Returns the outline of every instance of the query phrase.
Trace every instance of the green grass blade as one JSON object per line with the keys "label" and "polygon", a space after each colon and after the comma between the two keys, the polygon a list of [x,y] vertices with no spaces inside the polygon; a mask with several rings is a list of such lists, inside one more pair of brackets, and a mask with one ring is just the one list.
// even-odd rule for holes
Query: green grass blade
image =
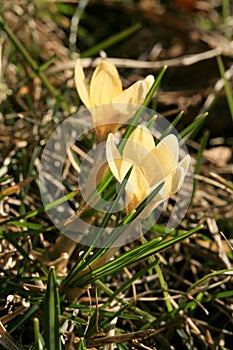
{"label": "green grass blade", "polygon": [[51,267],[49,272],[47,288],[45,296],[44,309],[44,337],[47,350],[62,350],[59,331],[60,321],[59,323],[60,311],[60,306],[58,290],[55,273],[55,268]]}
{"label": "green grass blade", "polygon": [[166,71],[167,70],[167,66],[165,65],[161,70],[158,75],[157,75],[155,80],[151,88],[147,94],[147,95],[143,104],[143,107],[147,107],[149,104],[155,92],[159,87]]}
{"label": "green grass blade", "polygon": [[124,225],[128,224],[130,222],[136,218],[143,210],[146,206],[147,204],[152,202],[154,198],[159,192],[164,185],[164,182],[162,182],[150,193],[148,197],[139,204],[135,211],[134,211],[130,213],[123,219],[121,224]]}
{"label": "green grass blade", "polygon": [[225,75],[225,71],[222,59],[220,55],[218,57],[217,55],[217,60],[218,66],[220,73],[222,80],[223,78],[224,84],[225,92],[229,108],[232,119],[233,122],[233,94],[229,83]]}
{"label": "green grass blade", "polygon": [[109,212],[105,215],[101,224],[100,225],[101,228],[106,228],[109,221],[112,215],[123,194],[125,190],[126,185],[132,171],[133,167],[133,165],[128,171],[122,182],[119,185],[118,192],[116,197],[113,201],[110,207]]}
{"label": "green grass blade", "polygon": [[138,279],[143,275],[144,275],[152,268],[156,265],[158,264],[158,260],[156,258],[155,260],[151,262],[145,267],[141,269],[140,270],[140,271],[134,274],[131,278],[127,280],[112,294],[111,295],[103,306],[103,308],[104,308],[108,307],[115,298],[121,293],[125,290],[129,288],[132,284],[132,283]]}
{"label": "green grass blade", "polygon": [[226,38],[230,40],[231,38],[232,33],[232,29],[230,25],[230,1],[228,0],[222,0],[222,14],[224,25],[224,33]]}
{"label": "green grass blade", "polygon": [[160,137],[160,140],[164,138],[166,136],[170,134],[179,122],[183,116],[183,113],[185,112],[181,111],[174,120],[168,128],[164,131]]}
{"label": "green grass blade", "polygon": [[97,54],[102,50],[104,50],[110,47],[128,37],[135,32],[139,30],[142,26],[140,23],[138,23],[122,31],[121,32],[109,37],[108,39],[102,41],[91,48],[83,52],[80,56],[81,58],[93,56]]}
{"label": "green grass blade", "polygon": [[165,297],[165,302],[167,309],[168,312],[172,312],[173,311],[173,307],[169,298],[170,298],[170,296],[167,290],[168,289],[167,284],[162,273],[162,271],[158,263],[155,267],[156,271],[158,275],[158,278],[160,282],[161,287],[163,291],[164,299]]}
{"label": "green grass blade", "polygon": [[112,320],[116,317],[120,317],[123,313],[124,315],[124,311],[128,309],[130,307],[126,304],[117,311],[111,314],[109,314],[109,317],[102,322],[101,321],[100,327],[104,329],[110,322]]}
{"label": "green grass blade", "polygon": [[153,322],[155,319],[156,318],[147,312],[131,304],[125,300],[118,296],[108,287],[102,282],[99,280],[97,280],[96,283],[104,292],[112,298],[116,299],[117,301],[123,305],[128,305],[130,309],[134,311],[137,314],[149,322]]}
{"label": "green grass blade", "polygon": [[193,284],[188,290],[188,292],[192,291],[194,289],[200,285],[201,285],[205,282],[214,277],[222,274],[227,275],[232,275],[233,273],[233,268],[229,268],[231,269],[226,269],[215,271],[211,273],[206,275],[202,278]]}
{"label": "green grass blade", "polygon": [[84,339],[82,338],[80,338],[78,345],[77,350],[87,350],[86,346],[85,348]]}
{"label": "green grass blade", "polygon": [[53,202],[48,204],[44,207],[34,210],[30,212],[25,213],[21,215],[17,216],[17,218],[10,218],[0,222],[0,226],[8,223],[13,224],[16,222],[18,222],[22,219],[27,219],[33,217],[34,217],[53,208],[62,203],[71,199],[77,195],[79,191],[80,190],[75,190],[60,198]]}
{"label": "green grass blade", "polygon": [[72,12],[72,16],[70,28],[69,43],[70,53],[74,52],[76,51],[77,33],[78,35],[79,24],[80,20],[84,13],[85,9],[88,4],[89,0],[80,0],[74,12],[73,14]]}
{"label": "green grass blade", "polygon": [[98,237],[102,234],[108,223],[116,206],[124,192],[127,181],[131,173],[132,169],[132,166],[127,173],[124,179],[120,185],[116,197],[112,203],[108,212],[104,216],[99,228],[98,233],[95,238],[95,241],[92,242],[92,246],[89,247],[84,254],[82,260],[72,269],[67,278],[63,281],[63,285],[67,284],[69,280],[71,280],[79,271],[84,269],[85,268],[92,262],[93,262],[98,259],[105,253],[106,249],[104,249],[96,250],[94,254],[91,257],[91,261],[87,260],[93,250],[93,246],[94,246],[96,241],[98,241]]}
{"label": "green grass blade", "polygon": [[195,132],[197,132],[202,125],[205,120],[206,116],[207,118],[208,113],[204,113],[196,119],[184,129],[179,133],[180,137],[180,138],[184,138],[186,136],[190,134],[191,135]]}
{"label": "green grass blade", "polygon": [[35,350],[45,350],[45,345],[44,340],[40,332],[39,325],[39,320],[38,318],[34,318],[34,334],[35,342],[34,346]]}
{"label": "green grass blade", "polygon": [[25,312],[21,317],[14,320],[11,323],[8,327],[7,329],[10,334],[17,330],[20,326],[24,324],[39,308],[39,306],[37,305],[33,305],[30,309]]}
{"label": "green grass blade", "polygon": [[138,263],[143,260],[170,247],[179,242],[187,238],[202,228],[202,226],[199,226],[194,229],[187,232],[177,237],[167,240],[163,241],[159,238],[155,239],[135,248],[111,261],[95,269],[90,273],[90,272],[80,277],[74,282],[74,287],[76,283],[80,288],[84,286],[88,283],[92,283],[92,278],[98,279],[113,273],[117,272],[124,267],[133,264]]}
{"label": "green grass blade", "polygon": [[209,302],[216,299],[231,298],[233,297],[233,290],[228,290],[230,291],[225,291],[212,294],[206,297],[204,297],[204,302]]}

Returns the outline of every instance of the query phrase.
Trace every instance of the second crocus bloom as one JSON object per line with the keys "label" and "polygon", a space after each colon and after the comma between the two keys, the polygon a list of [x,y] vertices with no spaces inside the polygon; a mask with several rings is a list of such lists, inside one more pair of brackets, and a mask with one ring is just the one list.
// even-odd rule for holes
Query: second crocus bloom
{"label": "second crocus bloom", "polygon": [[[121,183],[125,177],[130,168],[132,168],[125,190],[125,208],[127,214],[136,209],[141,202],[160,184],[164,181],[164,185],[159,192],[148,206],[150,212],[162,202],[169,198],[173,194],[177,192],[182,185],[190,163],[190,156],[186,155],[179,163],[179,146],[177,137],[172,134],[167,136],[161,140],[156,147],[153,137],[149,129],[142,125],[138,125],[131,134],[126,143],[122,155],[119,152],[115,144],[113,134],[109,134],[106,145],[106,155],[109,167],[117,181]],[[147,209],[147,215],[149,214]]]}
{"label": "second crocus bloom", "polygon": [[109,132],[114,133],[118,128],[132,117],[136,110],[138,105],[142,105],[143,102],[154,81],[154,77],[150,74],[143,80],[138,81],[128,88],[123,91],[121,80],[115,66],[107,61],[102,61],[96,68],[91,79],[90,84],[87,83],[80,58],[78,59],[75,68],[75,84],[80,98],[86,107],[90,110],[98,142],[105,141]]}

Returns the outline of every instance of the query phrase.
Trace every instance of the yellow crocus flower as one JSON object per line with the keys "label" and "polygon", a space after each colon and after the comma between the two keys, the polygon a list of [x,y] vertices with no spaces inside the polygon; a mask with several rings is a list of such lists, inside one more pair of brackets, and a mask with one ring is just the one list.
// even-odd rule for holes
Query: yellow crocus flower
{"label": "yellow crocus flower", "polygon": [[143,80],[138,81],[128,88],[123,91],[121,80],[117,70],[115,66],[107,61],[103,60],[96,68],[93,74],[89,85],[86,80],[80,58],[78,59],[75,68],[75,84],[80,98],[85,106],[90,110],[98,142],[104,141],[110,132],[114,133],[118,127],[128,121],[139,106],[143,103],[147,93],[150,89],[154,81],[154,77],[150,74]]}
{"label": "yellow crocus flower", "polygon": [[164,185],[159,192],[147,206],[146,215],[148,215],[154,208],[167,199],[173,194],[178,191],[182,185],[190,163],[190,156],[186,155],[179,163],[179,146],[177,137],[171,134],[162,139],[156,147],[152,135],[149,129],[142,125],[138,125],[131,134],[126,143],[122,155],[119,152],[114,142],[114,135],[109,133],[106,145],[106,157],[111,171],[118,182],[122,182],[130,168],[132,168],[125,190],[125,206],[127,214],[134,210],[158,185],[164,182]]}

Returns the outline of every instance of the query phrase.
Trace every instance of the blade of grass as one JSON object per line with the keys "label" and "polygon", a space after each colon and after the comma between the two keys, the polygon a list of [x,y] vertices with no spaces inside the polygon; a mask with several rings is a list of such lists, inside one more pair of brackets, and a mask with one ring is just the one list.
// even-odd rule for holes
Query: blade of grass
{"label": "blade of grass", "polygon": [[185,239],[190,236],[194,233],[199,231],[203,226],[199,226],[194,229],[187,232],[177,237],[173,238],[169,240],[163,241],[159,238],[155,239],[135,248],[116,258],[112,261],[110,261],[102,266],[92,270],[92,271],[85,274],[73,282],[75,287],[77,285],[80,287],[83,287],[88,284],[92,282],[92,278],[98,279],[102,277],[113,273],[118,272],[124,267],[134,263],[134,264],[139,262],[149,257],[150,256],[160,252]]}
{"label": "blade of grass", "polygon": [[222,14],[224,25],[224,33],[226,38],[230,40],[231,38],[232,32],[232,28],[230,26],[230,1],[228,0],[222,0]]}
{"label": "blade of grass", "polygon": [[59,330],[60,321],[59,323],[60,313],[60,306],[58,290],[55,273],[55,268],[51,267],[49,272],[47,288],[45,296],[44,307],[44,336],[46,348],[50,350],[62,350],[61,344]]}
{"label": "blade of grass", "polygon": [[149,204],[153,199],[159,192],[162,187],[163,187],[164,183],[161,183],[160,185],[156,187],[142,203],[138,206],[136,210],[129,214],[125,216],[125,217],[120,224],[119,222],[119,227],[116,228],[106,241],[105,244],[106,246],[111,247],[115,243],[117,239],[120,239],[120,236],[124,235],[124,230],[125,230],[124,226],[128,224],[138,217],[137,216],[143,211],[148,202]]}
{"label": "blade of grass", "polygon": [[29,262],[32,261],[32,260],[27,253],[19,244],[18,239],[17,239],[13,236],[12,235],[11,231],[9,234],[4,234],[4,238],[16,248],[17,252],[21,254],[25,260],[25,261]]}
{"label": "blade of grass", "polygon": [[110,322],[112,320],[116,317],[118,317],[122,315],[129,307],[127,304],[123,306],[119,309],[119,310],[115,312],[111,315],[100,323],[100,327],[104,329]]}
{"label": "blade of grass", "polygon": [[85,346],[84,339],[82,338],[80,338],[78,345],[77,350],[87,350],[87,348]]}
{"label": "blade of grass", "polygon": [[230,291],[225,291],[211,294],[211,295],[207,296],[206,295],[203,299],[204,302],[209,302],[216,299],[231,298],[233,297],[233,290],[228,290]]}
{"label": "blade of grass", "polygon": [[112,298],[116,299],[117,301],[123,305],[129,305],[129,308],[147,321],[152,322],[155,320],[155,317],[150,314],[147,312],[133,305],[132,305],[125,300],[120,297],[116,295],[114,295],[115,293],[108,287],[102,282],[100,280],[96,280],[96,284],[108,295]]}
{"label": "blade of grass", "polygon": [[231,269],[224,269],[212,272],[213,273],[208,274],[193,284],[188,290],[188,292],[192,291],[194,289],[205,282],[206,281],[214,277],[222,274],[229,275],[233,275],[233,268],[229,268]]}
{"label": "blade of grass", "polygon": [[[164,277],[162,273],[162,271],[159,265],[160,264],[160,260],[158,260],[153,255],[151,256],[150,256],[148,260],[153,262],[157,260],[157,262],[157,263],[155,266],[155,270],[158,276],[159,281],[162,289],[165,300],[165,302],[168,312],[172,312],[173,311],[173,307],[170,300],[170,296],[167,290],[168,288]],[[142,242],[147,242],[146,238],[143,235],[142,238]],[[149,270],[150,275],[152,275],[154,273],[152,268],[151,270]]]}
{"label": "blade of grass", "polygon": [[[233,291],[231,290],[227,291],[226,291],[215,293],[211,293],[210,295],[206,295],[204,291],[201,292],[197,294],[196,300],[191,301],[185,305],[184,309],[187,310],[192,310],[192,311],[196,309],[198,305],[199,305],[202,303],[208,303],[213,301],[217,299],[221,299],[230,298],[233,296]],[[208,314],[208,310],[206,313]]]}
{"label": "blade of grass", "polygon": [[124,282],[108,299],[104,304],[102,307],[103,308],[107,308],[116,297],[119,296],[120,293],[129,288],[132,284],[132,283],[138,279],[143,275],[144,275],[152,268],[157,264],[158,264],[158,260],[156,259],[155,259],[153,261],[149,263],[146,267],[142,268],[139,272],[135,273],[132,277]]}
{"label": "blade of grass", "polygon": [[158,75],[157,75],[155,80],[149,91],[146,96],[145,100],[143,104],[143,107],[147,107],[149,104],[155,92],[159,87],[163,77],[167,69],[167,68],[166,64],[161,70]]}
{"label": "blade of grass", "polygon": [[196,133],[202,125],[204,121],[208,114],[208,112],[205,113],[201,115],[190,124],[178,134],[180,138],[185,138],[188,134],[190,138],[192,137],[194,132]]}
{"label": "blade of grass", "polygon": [[174,120],[168,128],[164,131],[160,137],[160,139],[162,139],[166,136],[169,135],[179,122],[183,116],[184,112],[182,111],[181,111]]}
{"label": "blade of grass", "polygon": [[220,55],[218,55],[217,58],[218,67],[220,72],[221,78],[223,79],[224,83],[225,92],[229,108],[232,119],[233,122],[233,93],[231,89],[230,85],[225,75],[225,71],[222,59]]}
{"label": "blade of grass", "polygon": [[140,23],[138,23],[122,31],[121,32],[109,37],[108,39],[102,41],[91,48],[83,52],[80,56],[81,58],[94,56],[94,55],[98,54],[101,50],[104,50],[110,47],[128,37],[143,27],[142,26]]}
{"label": "blade of grass", "polygon": [[17,221],[15,221],[10,224],[13,225],[16,227],[21,227],[34,230],[39,230],[43,228],[43,225],[41,224],[33,223],[25,221],[23,222]]}
{"label": "blade of grass", "polygon": [[0,221],[0,227],[1,225],[10,224],[14,224],[14,222],[19,222],[19,220],[23,219],[27,219],[38,215],[44,212],[48,211],[56,206],[57,206],[62,203],[71,199],[76,196],[79,192],[79,190],[75,190],[62,197],[55,201],[46,205],[46,206],[23,214],[18,216],[15,218],[8,218],[8,219],[4,221]]}
{"label": "blade of grass", "polygon": [[127,215],[123,220],[122,219],[121,225],[126,225],[137,217],[143,210],[146,206],[147,204],[152,202],[154,198],[159,192],[164,185],[164,182],[162,182],[152,191],[146,199],[142,201],[136,209],[136,210]]}
{"label": "blade of grass", "polygon": [[44,340],[40,332],[39,325],[39,320],[38,318],[34,318],[34,334],[35,342],[34,347],[35,345],[35,350],[45,350],[45,345]]}
{"label": "blade of grass", "polygon": [[25,312],[25,313],[15,320],[12,321],[11,324],[9,324],[7,328],[9,333],[11,334],[13,332],[29,319],[39,308],[39,306],[37,305],[33,305],[30,309]]}
{"label": "blade of grass", "polygon": [[109,209],[109,212],[105,215],[101,224],[100,225],[101,228],[106,228],[109,221],[113,212],[115,211],[115,209],[119,202],[125,190],[126,185],[132,171],[133,167],[133,165],[128,171],[122,182],[121,182],[119,186],[117,195],[115,199],[113,201]]}
{"label": "blade of grass", "polygon": [[161,287],[163,291],[164,299],[165,297],[165,302],[167,309],[168,312],[172,312],[173,311],[173,307],[169,298],[170,298],[170,296],[167,290],[168,289],[167,284],[162,273],[162,271],[158,263],[156,266],[155,264],[155,269],[158,275],[158,277]]}

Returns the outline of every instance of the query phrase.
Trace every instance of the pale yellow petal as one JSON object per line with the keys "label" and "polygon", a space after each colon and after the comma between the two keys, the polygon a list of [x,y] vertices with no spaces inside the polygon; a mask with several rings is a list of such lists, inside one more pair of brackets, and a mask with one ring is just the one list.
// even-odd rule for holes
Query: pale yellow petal
{"label": "pale yellow petal", "polygon": [[183,184],[184,180],[185,177],[188,171],[188,169],[190,165],[190,161],[191,159],[189,155],[186,155],[179,163],[180,175],[178,189],[179,190]]}
{"label": "pale yellow petal", "polygon": [[173,194],[179,191],[184,181],[184,179],[188,170],[190,161],[190,157],[188,154],[179,164],[177,167],[173,168],[173,170],[164,178],[165,182],[165,186],[164,187],[165,191],[163,195],[164,195],[164,200],[167,199]]}
{"label": "pale yellow petal", "polygon": [[177,192],[179,188],[181,174],[183,170],[183,168],[175,168],[167,177],[165,183],[166,191],[166,195],[168,199],[172,194],[173,194]]}
{"label": "pale yellow petal", "polygon": [[178,140],[175,135],[172,135],[172,134],[167,136],[163,139],[160,142],[156,147],[156,157],[158,160],[164,172],[165,176],[169,175],[169,173],[175,169],[178,165],[179,147]]}
{"label": "pale yellow petal", "polygon": [[115,104],[112,103],[108,104],[100,105],[92,107],[91,112],[92,116],[93,124],[97,138],[97,143],[104,141],[107,137],[109,133],[114,133],[121,125],[126,123],[129,118],[133,116],[136,111],[139,107],[137,105],[125,104]]}
{"label": "pale yellow petal", "polygon": [[89,108],[90,106],[90,94],[89,87],[86,80],[81,62],[81,61],[79,58],[76,62],[75,69],[75,82],[76,88],[80,98],[86,107]]}
{"label": "pale yellow petal", "polygon": [[[135,83],[132,86],[126,89],[119,95],[114,98],[113,98],[112,102],[115,103],[119,103],[134,104],[139,105],[143,103],[145,99],[147,93],[147,89],[146,84],[144,81],[139,81]],[[128,117],[130,118],[132,115]]]}
{"label": "pale yellow petal", "polygon": [[133,166],[132,170],[125,189],[126,195],[125,204],[126,202],[126,210],[127,214],[131,212],[138,207],[139,204],[148,196],[149,192],[149,185],[141,170],[137,166]]}
{"label": "pale yellow petal", "polygon": [[124,179],[127,173],[134,164],[132,161],[125,158],[122,158],[122,160],[120,166],[120,177],[121,181]]}
{"label": "pale yellow petal", "polygon": [[152,151],[155,147],[155,145],[153,137],[151,133],[148,128],[142,125],[138,125],[140,126],[136,127],[129,137],[124,148],[123,153],[123,158],[127,158],[132,160],[136,164],[140,167],[143,163],[144,159],[148,156],[148,153]]}
{"label": "pale yellow petal", "polygon": [[113,99],[115,97],[122,93],[122,84],[117,70],[115,66],[107,61],[103,61],[98,65],[93,74],[90,85],[90,100],[92,106],[106,104],[110,103]]}
{"label": "pale yellow petal", "polygon": [[95,128],[95,132],[98,144],[99,142],[105,141],[109,133],[113,133],[119,128],[119,124],[113,121],[116,120],[118,123],[118,121],[114,116],[115,111],[114,110],[112,104],[105,104],[103,105],[95,106],[91,108],[92,119],[94,128]]}
{"label": "pale yellow petal", "polygon": [[153,75],[148,75],[144,80],[144,81],[146,84],[147,93],[148,93],[152,86],[155,80]]}
{"label": "pale yellow petal", "polygon": [[186,174],[190,165],[191,159],[190,155],[187,154],[179,163],[179,167],[182,167],[184,169],[185,173]]}
{"label": "pale yellow petal", "polygon": [[149,151],[150,151],[155,148],[154,138],[153,137],[150,131],[146,126],[142,125],[138,125],[133,131],[129,137],[128,140],[141,144]]}
{"label": "pale yellow petal", "polygon": [[109,134],[107,139],[106,146],[106,156],[109,167],[112,173],[117,180],[117,181],[121,182],[123,180],[121,177],[121,171],[120,173],[121,168],[122,158],[114,142],[114,138],[113,134]]}
{"label": "pale yellow petal", "polygon": [[156,157],[156,149],[154,149],[145,157],[140,165],[142,170],[150,185],[151,186],[153,186],[165,180],[166,175],[160,163]]}

